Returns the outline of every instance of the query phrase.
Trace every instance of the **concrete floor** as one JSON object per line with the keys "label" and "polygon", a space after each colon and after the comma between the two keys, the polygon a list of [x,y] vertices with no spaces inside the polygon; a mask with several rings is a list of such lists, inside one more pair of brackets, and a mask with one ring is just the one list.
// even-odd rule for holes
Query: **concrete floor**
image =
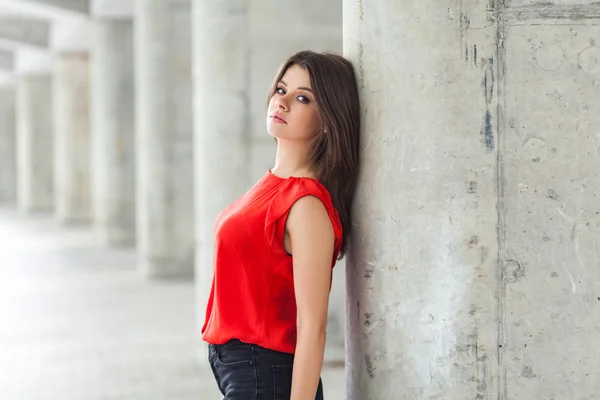
{"label": "concrete floor", "polygon": [[[49,217],[23,217],[4,207],[0,212],[0,398],[4,400],[139,399],[221,399],[211,373],[199,367],[196,361],[195,346],[197,339],[194,304],[193,282],[161,281],[146,281],[135,273],[135,253],[130,250],[106,250],[97,245],[89,228],[60,227]],[[343,368],[326,368],[323,373],[327,400],[345,399]]]}

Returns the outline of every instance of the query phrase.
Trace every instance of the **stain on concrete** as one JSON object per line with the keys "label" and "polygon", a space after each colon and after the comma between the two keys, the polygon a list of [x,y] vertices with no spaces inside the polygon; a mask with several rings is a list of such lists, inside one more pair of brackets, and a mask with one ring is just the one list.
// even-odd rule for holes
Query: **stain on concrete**
{"label": "stain on concrete", "polygon": [[487,247],[483,246],[481,247],[480,248],[480,260],[482,265],[486,260],[488,256],[489,252],[489,250]]}
{"label": "stain on concrete", "polygon": [[600,8],[597,7],[598,3],[594,3],[583,5],[544,3],[544,2],[520,7],[509,7],[504,10],[505,18],[509,20],[523,21],[535,19],[569,20],[574,21],[589,19],[595,19],[600,18]]}
{"label": "stain on concrete", "polygon": [[371,326],[372,322],[371,320],[372,314],[373,313],[364,313],[365,320],[364,321],[364,326]]}
{"label": "stain on concrete", "polygon": [[546,160],[548,155],[548,151],[546,142],[542,139],[535,137],[533,137],[526,140],[523,145],[523,153],[525,157],[535,163],[540,163]]}
{"label": "stain on concrete", "polygon": [[487,61],[487,65],[485,69],[481,85],[482,87],[485,99],[486,107],[483,124],[481,131],[482,139],[487,151],[490,152],[494,150],[494,138],[493,133],[491,108],[493,99],[495,82],[494,73],[494,60],[491,56]]}
{"label": "stain on concrete", "polygon": [[460,19],[461,32],[466,33],[466,32],[470,27],[470,18],[465,14],[461,12]]}
{"label": "stain on concrete", "polygon": [[370,378],[374,378],[375,374],[374,373],[376,369],[373,365],[372,361],[370,360],[370,356],[367,354],[365,354],[365,361],[366,371],[367,373]]}
{"label": "stain on concrete", "polygon": [[549,189],[547,195],[546,193],[546,197],[552,200],[553,200],[557,201],[561,199],[554,189]]}
{"label": "stain on concrete", "polygon": [[522,368],[521,376],[530,379],[535,378],[536,376],[533,372],[533,370],[531,366],[526,366]]}
{"label": "stain on concrete", "polygon": [[561,66],[564,59],[564,53],[562,49],[555,44],[542,44],[538,46],[535,52],[534,58],[538,67],[544,71],[555,71]]}
{"label": "stain on concrete", "polygon": [[360,78],[360,88],[361,92],[364,88],[365,75],[364,62],[364,48],[362,42],[363,41],[359,41],[358,65],[359,74]]}
{"label": "stain on concrete", "polygon": [[600,70],[600,48],[596,47],[592,45],[593,46],[588,47],[581,52],[578,57],[578,67],[585,72],[589,74],[597,74]]}
{"label": "stain on concrete", "polygon": [[484,138],[484,142],[487,150],[489,151],[493,151],[494,147],[494,143],[492,126],[491,122],[492,116],[491,118],[491,113],[488,109],[485,114],[485,119],[484,126],[482,130],[482,134]]}
{"label": "stain on concrete", "polygon": [[475,181],[470,181],[466,182],[466,184],[467,187],[466,192],[469,194],[475,194],[477,191],[477,182]]}
{"label": "stain on concrete", "polygon": [[507,260],[504,264],[504,274],[503,278],[506,283],[515,283],[519,281],[524,278],[525,274],[524,268],[518,261],[514,260]]}
{"label": "stain on concrete", "polygon": [[477,235],[473,235],[467,243],[468,247],[472,248],[478,244],[479,242],[478,236]]}
{"label": "stain on concrete", "polygon": [[494,92],[495,79],[494,76],[494,60],[491,56],[487,61],[487,67],[484,74],[482,84],[482,88],[484,92],[486,103],[488,105],[492,103]]}

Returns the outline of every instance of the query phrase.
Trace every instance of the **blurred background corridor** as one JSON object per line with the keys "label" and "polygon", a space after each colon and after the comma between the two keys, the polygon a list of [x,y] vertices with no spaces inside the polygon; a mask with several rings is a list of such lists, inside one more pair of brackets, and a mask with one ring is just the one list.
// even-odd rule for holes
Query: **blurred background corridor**
{"label": "blurred background corridor", "polygon": [[344,54],[355,65],[362,102],[362,168],[354,210],[354,232],[349,256],[334,267],[323,378],[327,400],[491,399],[496,400],[599,399],[600,378],[600,4],[592,0],[320,0],[0,0],[0,400],[43,399],[220,399],[200,336],[212,270],[213,222],[220,211],[249,188],[273,165],[276,147],[265,128],[267,91],[281,63],[294,52],[306,49]]}

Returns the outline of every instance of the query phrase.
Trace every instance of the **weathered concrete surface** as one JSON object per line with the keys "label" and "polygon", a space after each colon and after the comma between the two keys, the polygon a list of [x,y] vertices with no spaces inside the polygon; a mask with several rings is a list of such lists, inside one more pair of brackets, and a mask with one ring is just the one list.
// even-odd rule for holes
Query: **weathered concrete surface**
{"label": "weathered concrete surface", "polygon": [[413,0],[395,3],[386,1],[365,2],[349,1],[344,2],[344,53],[355,62],[362,97],[363,117],[362,170],[355,212],[355,230],[348,267],[346,379],[349,399],[492,399],[498,392],[498,324],[497,221],[495,96],[494,69],[496,28],[487,20],[492,16],[486,0],[469,2],[469,6],[460,7],[460,2],[446,1],[441,4]]}
{"label": "weathered concrete surface", "polygon": [[0,202],[5,203],[12,203],[16,201],[16,122],[16,112],[15,108],[16,98],[16,91],[14,85],[1,85],[0,88]]}
{"label": "weathered concrete surface", "polygon": [[54,204],[54,152],[54,138],[52,118],[53,112],[52,89],[52,80],[50,75],[24,75],[17,78],[17,102],[16,106],[17,142],[17,198],[18,208],[25,213],[51,210]]}
{"label": "weathered concrete surface", "polygon": [[542,10],[553,6],[557,6],[566,8],[581,7],[592,4],[599,5],[595,0],[546,0],[542,1],[536,0],[505,0],[505,5],[508,7],[513,7],[534,6],[531,8],[537,8]]}
{"label": "weathered concrete surface", "polygon": [[600,366],[600,197],[600,27],[597,21],[575,20],[556,25],[556,20],[509,21],[503,32],[505,43],[502,55],[506,69],[501,100],[506,106],[501,135],[502,172],[500,205],[503,284],[500,291],[501,327],[505,336],[505,355],[501,370],[506,376],[506,398],[593,399],[600,393],[600,382],[597,377]]}
{"label": "weathered concrete surface", "polygon": [[364,115],[363,169],[356,207],[356,227],[348,278],[348,340],[347,383],[350,399],[479,398],[483,399],[592,398],[600,391],[600,383],[593,374],[600,368],[598,346],[600,315],[592,310],[599,304],[600,263],[599,172],[600,138],[598,22],[598,4],[508,2],[496,10],[489,1],[447,2],[435,7],[416,1],[403,2],[402,7],[385,2],[345,2],[345,53],[354,60],[359,73]]}
{"label": "weathered concrete surface", "polygon": [[137,201],[137,233],[141,273],[148,276],[193,276],[194,266],[193,131],[192,120],[191,29],[190,0],[150,0],[136,3],[134,33],[136,89]]}
{"label": "weathered concrete surface", "polygon": [[73,222],[85,222],[91,219],[91,143],[89,109],[89,57],[87,53],[67,53],[58,55],[55,59],[53,89],[54,112],[55,152],[55,214],[59,220],[66,223]]}
{"label": "weathered concrete surface", "polygon": [[135,131],[133,47],[133,24],[131,19],[122,19],[116,20],[97,18],[94,23],[95,27],[91,68],[92,76],[92,141],[94,188],[93,215],[94,225],[103,243],[110,245],[131,245],[135,243],[136,229],[135,218],[136,214],[135,201]]}

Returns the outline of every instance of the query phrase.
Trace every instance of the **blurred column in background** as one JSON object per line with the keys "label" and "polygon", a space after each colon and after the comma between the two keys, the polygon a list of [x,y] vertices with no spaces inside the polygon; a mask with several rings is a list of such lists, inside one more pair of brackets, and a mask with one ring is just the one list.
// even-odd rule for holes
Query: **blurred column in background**
{"label": "blurred column in background", "polygon": [[[293,5],[288,2],[274,2],[269,0],[235,1],[194,0],[193,24],[194,28],[194,118],[196,166],[195,170],[197,203],[196,213],[197,259],[198,321],[200,326],[204,321],[204,314],[212,273],[213,243],[213,224],[219,212],[252,185],[274,165],[276,145],[266,130],[266,103],[268,91],[278,69],[285,59],[300,50],[330,51],[342,53],[342,0],[324,2],[312,0]],[[345,285],[344,262],[336,265],[330,305],[327,360],[343,360],[344,338],[344,289]]]}
{"label": "blurred column in background", "polygon": [[52,117],[53,113],[52,90],[52,79],[50,74],[31,74],[27,73],[17,76],[16,124],[17,128],[17,201],[19,210],[25,213],[53,210],[54,202],[54,159],[53,155],[54,141]]}
{"label": "blurred column in background", "polygon": [[117,246],[134,244],[136,235],[135,228],[136,204],[135,197],[135,152],[134,75],[133,22],[131,14],[131,2],[121,1],[117,4],[121,9],[96,8],[93,23],[91,71],[92,79],[91,104],[93,168],[94,183],[93,198],[93,217],[95,228],[104,244]]}
{"label": "blurred column in background", "polygon": [[55,213],[60,222],[84,222],[89,221],[91,212],[91,150],[89,111],[89,56],[87,52],[61,52],[55,56],[54,67],[53,97],[54,101],[55,161]]}
{"label": "blurred column in background", "polygon": [[15,108],[16,96],[16,90],[13,84],[4,83],[0,85],[0,203],[13,204],[16,200],[16,126],[15,122],[16,114]]}
{"label": "blurred column in background", "polygon": [[147,0],[136,2],[134,29],[136,89],[137,192],[137,235],[141,274],[153,277],[193,276],[194,265],[193,160],[191,51],[191,33],[190,0]]}

